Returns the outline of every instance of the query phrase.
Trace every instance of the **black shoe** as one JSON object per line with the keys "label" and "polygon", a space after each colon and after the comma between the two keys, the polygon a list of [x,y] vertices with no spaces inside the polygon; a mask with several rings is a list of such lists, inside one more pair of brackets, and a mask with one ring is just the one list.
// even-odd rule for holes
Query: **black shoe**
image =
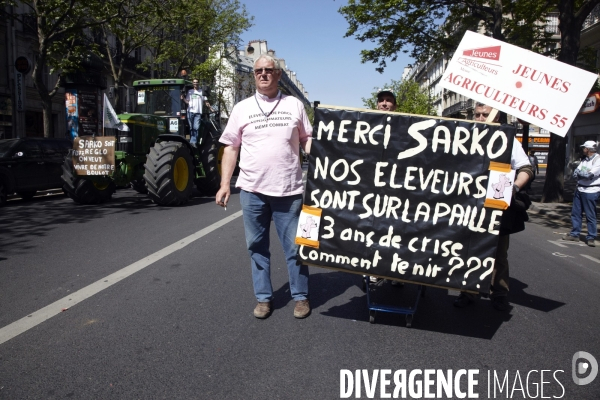
{"label": "black shoe", "polygon": [[501,311],[507,311],[509,308],[509,304],[507,296],[500,296],[496,297],[492,297],[492,305],[496,310]]}
{"label": "black shoe", "polygon": [[571,241],[578,241],[580,240],[578,236],[576,237],[568,234],[564,236],[563,235],[562,240]]}
{"label": "black shoe", "polygon": [[458,308],[463,308],[469,306],[475,300],[476,296],[470,293],[464,292],[460,292],[459,296],[454,300],[454,306]]}

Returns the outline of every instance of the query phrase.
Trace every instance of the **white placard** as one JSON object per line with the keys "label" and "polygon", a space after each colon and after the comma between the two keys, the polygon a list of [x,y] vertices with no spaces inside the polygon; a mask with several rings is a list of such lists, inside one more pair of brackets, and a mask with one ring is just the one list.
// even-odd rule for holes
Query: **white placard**
{"label": "white placard", "polygon": [[177,119],[174,118],[169,120],[169,131],[172,132],[178,132],[179,130],[178,123],[178,119]]}
{"label": "white placard", "polygon": [[491,106],[523,120],[548,130],[561,136],[565,136],[598,76],[597,75],[501,41],[469,31],[467,31],[442,77],[440,86]]}

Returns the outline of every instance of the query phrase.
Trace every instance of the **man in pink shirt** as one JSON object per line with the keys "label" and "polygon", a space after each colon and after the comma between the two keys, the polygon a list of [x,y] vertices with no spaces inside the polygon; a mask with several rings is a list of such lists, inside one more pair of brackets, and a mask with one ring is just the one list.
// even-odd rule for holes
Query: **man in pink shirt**
{"label": "man in pink shirt", "polygon": [[299,153],[300,145],[308,155],[310,148],[312,128],[306,114],[303,103],[291,96],[284,95],[277,89],[282,73],[275,58],[262,54],[254,63],[256,94],[235,105],[220,140],[225,146],[221,167],[221,185],[216,197],[216,204],[225,207],[230,197],[230,182],[238,155],[240,155],[240,172],[236,185],[241,190],[240,197],[243,213],[247,247],[250,255],[254,290],[258,303],[254,310],[254,317],[263,319],[271,315],[271,304],[273,293],[270,276],[270,263],[269,238],[271,219],[274,224],[285,254],[288,269],[291,295],[296,302],[294,312],[295,318],[305,318],[311,313],[308,298],[308,267],[297,262],[297,246],[294,242],[302,203],[303,184]]}

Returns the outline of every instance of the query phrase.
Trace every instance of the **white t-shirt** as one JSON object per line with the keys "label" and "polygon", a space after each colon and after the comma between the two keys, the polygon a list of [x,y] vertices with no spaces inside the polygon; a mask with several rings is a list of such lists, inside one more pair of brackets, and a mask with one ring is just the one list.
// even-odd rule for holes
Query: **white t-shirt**
{"label": "white t-shirt", "polygon": [[529,158],[523,149],[521,144],[515,137],[514,140],[511,156],[511,169],[516,170],[527,165],[531,165]]}
{"label": "white t-shirt", "polygon": [[187,93],[186,100],[188,103],[188,112],[201,114],[204,102],[207,101],[207,97],[204,94],[202,90],[190,89]]}
{"label": "white t-shirt", "polygon": [[[236,187],[252,192],[273,196],[288,196],[303,193],[302,173],[299,155],[300,144],[309,141],[312,135],[312,127],[308,119],[303,103],[294,97],[280,94],[271,99],[257,92],[255,96],[245,99],[234,106],[226,127],[220,139],[221,143],[235,147],[240,147],[240,174],[236,183]],[[265,113],[270,116],[265,118]]]}
{"label": "white t-shirt", "polygon": [[585,173],[592,173],[592,179],[578,179],[578,185],[577,190],[584,193],[596,193],[600,191],[600,157],[597,153],[590,157],[587,157],[581,161],[576,170],[582,171]]}

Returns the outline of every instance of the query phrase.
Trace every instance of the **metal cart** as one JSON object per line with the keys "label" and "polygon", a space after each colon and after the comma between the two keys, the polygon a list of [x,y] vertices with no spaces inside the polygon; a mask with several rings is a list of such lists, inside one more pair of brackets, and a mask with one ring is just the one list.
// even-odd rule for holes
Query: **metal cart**
{"label": "metal cart", "polygon": [[366,293],[367,297],[367,303],[369,311],[369,323],[375,323],[376,312],[383,312],[401,314],[406,314],[406,327],[411,328],[413,317],[417,310],[420,298],[425,296],[425,285],[418,285],[416,298],[412,306],[406,307],[402,307],[380,304],[373,303],[371,299],[370,288],[370,276],[365,275],[363,278],[363,289]]}

